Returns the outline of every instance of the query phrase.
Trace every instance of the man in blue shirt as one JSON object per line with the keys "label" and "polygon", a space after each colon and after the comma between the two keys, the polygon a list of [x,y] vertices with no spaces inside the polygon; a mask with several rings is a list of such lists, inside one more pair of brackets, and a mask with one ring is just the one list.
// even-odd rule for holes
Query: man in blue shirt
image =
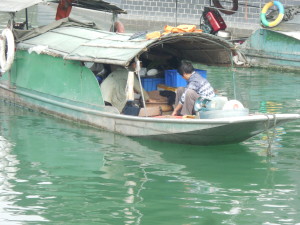
{"label": "man in blue shirt", "polygon": [[175,108],[171,116],[182,115],[193,115],[193,111],[195,102],[199,97],[202,99],[210,99],[215,96],[214,90],[208,81],[196,72],[191,62],[183,61],[178,69],[179,74],[187,81],[187,87],[179,87],[176,92]]}

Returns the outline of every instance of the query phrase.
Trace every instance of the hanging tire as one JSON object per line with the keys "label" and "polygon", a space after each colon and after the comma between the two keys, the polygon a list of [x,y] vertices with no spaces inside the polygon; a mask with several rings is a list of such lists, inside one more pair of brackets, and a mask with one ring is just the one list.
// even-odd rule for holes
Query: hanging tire
{"label": "hanging tire", "polygon": [[[282,20],[284,16],[284,8],[282,4],[278,1],[271,1],[264,6],[260,15],[261,20],[262,24],[266,27],[274,27],[278,25]],[[274,21],[270,22],[266,19],[266,14],[269,8],[273,6],[274,4],[278,9],[279,13],[277,18]]]}
{"label": "hanging tire", "polygon": [[235,13],[238,9],[238,0],[233,0],[233,7],[229,10],[224,8],[219,1],[220,0],[211,0],[213,1],[213,5],[217,8],[223,13],[229,15],[231,15]]}
{"label": "hanging tire", "polygon": [[11,30],[7,28],[2,31],[2,36],[0,39],[0,64],[2,72],[4,72],[8,71],[11,67],[13,63],[15,54],[15,43],[13,34]]}

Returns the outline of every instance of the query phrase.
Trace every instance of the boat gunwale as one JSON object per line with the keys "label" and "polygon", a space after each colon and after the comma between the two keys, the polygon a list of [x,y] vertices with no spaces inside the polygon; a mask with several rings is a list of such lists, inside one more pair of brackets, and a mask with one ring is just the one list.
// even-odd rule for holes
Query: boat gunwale
{"label": "boat gunwale", "polygon": [[280,119],[285,120],[291,120],[300,119],[300,114],[260,114],[256,115],[256,114],[252,115],[236,117],[232,117],[213,119],[184,119],[186,118],[180,119],[166,118],[144,117],[132,116],[120,114],[116,114],[109,112],[105,112],[98,110],[93,109],[89,109],[60,102],[32,94],[27,93],[23,91],[17,90],[12,90],[1,84],[0,83],[0,87],[8,91],[28,97],[37,100],[56,105],[62,107],[67,108],[78,111],[89,113],[91,114],[104,116],[109,118],[113,118],[122,120],[126,120],[144,122],[155,122],[187,124],[195,124],[193,125],[202,124],[231,124],[245,122],[264,121],[268,121],[276,119],[276,120]]}

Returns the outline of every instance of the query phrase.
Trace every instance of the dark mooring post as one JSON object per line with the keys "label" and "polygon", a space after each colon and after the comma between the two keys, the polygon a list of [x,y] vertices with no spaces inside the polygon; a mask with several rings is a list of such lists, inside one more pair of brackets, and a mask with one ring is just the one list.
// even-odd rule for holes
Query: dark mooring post
{"label": "dark mooring post", "polygon": [[25,15],[26,19],[25,24],[26,22],[26,30],[28,30],[28,11],[26,7],[25,11]]}
{"label": "dark mooring post", "polygon": [[178,0],[175,0],[175,26],[177,26],[177,14],[178,4]]}

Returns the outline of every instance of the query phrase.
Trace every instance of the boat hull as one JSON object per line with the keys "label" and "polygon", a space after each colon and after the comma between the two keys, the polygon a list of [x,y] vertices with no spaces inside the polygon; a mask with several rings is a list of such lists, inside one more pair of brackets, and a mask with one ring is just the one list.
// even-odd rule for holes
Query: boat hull
{"label": "boat hull", "polygon": [[300,40],[296,38],[288,33],[280,32],[272,30],[264,29],[259,29],[254,32],[245,42],[240,48],[241,52],[245,55],[247,62],[251,67],[256,67],[269,68],[291,70],[300,71]]}
{"label": "boat hull", "polygon": [[0,94],[3,99],[14,103],[37,111],[83,123],[109,131],[132,137],[137,137],[182,144],[203,145],[208,145],[229,144],[238,143],[250,138],[275,126],[296,119],[300,119],[300,114],[257,115],[216,119],[179,119],[157,118],[128,116],[119,114],[110,107],[98,108],[93,108],[93,106],[82,105],[77,102],[70,102],[65,99],[41,97],[40,94],[18,89],[10,89],[1,84],[0,87]]}

